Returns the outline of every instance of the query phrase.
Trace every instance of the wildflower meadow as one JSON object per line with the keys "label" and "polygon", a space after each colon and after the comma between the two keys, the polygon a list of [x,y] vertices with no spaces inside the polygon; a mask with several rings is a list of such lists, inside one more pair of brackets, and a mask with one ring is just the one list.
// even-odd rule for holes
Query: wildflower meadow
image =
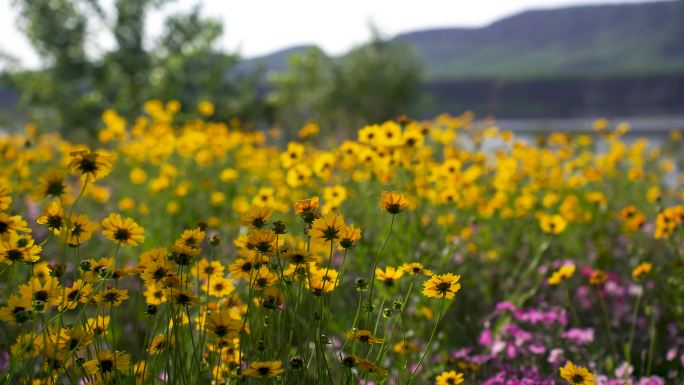
{"label": "wildflower meadow", "polygon": [[97,138],[85,146],[28,123],[23,132],[0,135],[0,384],[174,384],[346,384],[621,385],[684,384],[684,193],[682,133],[672,130],[667,141],[658,145],[630,136],[629,123],[596,120],[593,131],[573,135],[559,131],[528,138],[498,129],[494,120],[476,120],[473,113],[416,121],[404,117],[359,128],[353,135],[325,135],[316,122],[307,123],[294,137],[278,129],[259,131],[214,118],[215,105],[202,101],[194,118],[180,118],[181,103],[151,100],[137,119],[128,121],[112,110],[105,111]]}

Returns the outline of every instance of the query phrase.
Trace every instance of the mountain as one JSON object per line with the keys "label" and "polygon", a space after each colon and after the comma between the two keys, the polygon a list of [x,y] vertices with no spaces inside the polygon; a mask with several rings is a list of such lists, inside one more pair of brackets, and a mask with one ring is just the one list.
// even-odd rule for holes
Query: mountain
{"label": "mountain", "polygon": [[533,78],[567,76],[582,77],[657,74],[684,72],[684,1],[668,1],[630,4],[584,6],[547,10],[531,10],[503,19],[481,28],[449,28],[425,30],[401,34],[393,40],[412,45],[423,62],[426,79],[447,78]]}
{"label": "mountain", "polygon": [[243,60],[238,63],[237,70],[241,72],[244,70],[248,70],[260,67],[267,69],[268,71],[281,72],[287,69],[289,57],[294,54],[303,53],[317,46],[311,45],[300,45],[284,49],[262,56],[254,58],[248,58]]}

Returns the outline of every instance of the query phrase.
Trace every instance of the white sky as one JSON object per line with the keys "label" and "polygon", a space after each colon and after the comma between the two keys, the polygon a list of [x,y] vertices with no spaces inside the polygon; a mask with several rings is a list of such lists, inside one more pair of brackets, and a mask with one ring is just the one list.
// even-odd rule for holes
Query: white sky
{"label": "white sky", "polygon": [[[582,4],[637,2],[633,0],[422,0],[418,1],[398,0],[347,0],[343,1],[299,0],[177,0],[150,15],[148,26],[151,45],[163,29],[162,23],[165,15],[192,8],[196,3],[202,3],[203,14],[221,18],[224,23],[224,33],[220,46],[231,51],[237,51],[247,57],[259,56],[279,49],[301,44],[317,44],[330,54],[339,54],[369,38],[369,22],[373,22],[385,36],[392,36],[402,32],[438,27],[468,27],[483,26],[503,17],[529,9],[550,8]],[[41,61],[17,27],[17,12],[12,6],[13,0],[0,0],[0,52],[8,53],[19,59],[22,65],[32,67],[40,66]],[[95,46],[88,48],[93,55],[112,46],[112,36],[100,33]],[[106,9],[111,10],[112,0],[102,0]]]}

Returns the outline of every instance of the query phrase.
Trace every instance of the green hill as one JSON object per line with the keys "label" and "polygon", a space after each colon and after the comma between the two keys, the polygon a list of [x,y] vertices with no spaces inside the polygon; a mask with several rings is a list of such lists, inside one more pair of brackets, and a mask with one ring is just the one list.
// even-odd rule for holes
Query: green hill
{"label": "green hill", "polygon": [[612,76],[672,73],[684,73],[684,1],[669,1],[631,4],[585,6],[548,10],[536,10],[524,12],[501,20],[482,28],[450,28],[419,31],[399,35],[394,40],[411,44],[423,62],[427,79],[476,77],[487,78],[530,78],[568,76]]}

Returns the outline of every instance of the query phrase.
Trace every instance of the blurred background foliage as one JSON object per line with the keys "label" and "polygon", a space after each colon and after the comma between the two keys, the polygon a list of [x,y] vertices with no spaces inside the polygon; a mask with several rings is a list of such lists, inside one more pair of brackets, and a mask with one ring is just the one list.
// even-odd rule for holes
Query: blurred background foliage
{"label": "blurred background foliage", "polygon": [[[9,57],[0,58],[6,64],[0,82],[19,94],[19,111],[46,130],[58,130],[71,136],[91,136],[101,125],[100,120],[104,109],[113,108],[129,120],[141,113],[144,101],[152,99],[180,101],[185,112],[181,119],[193,118],[200,101],[211,100],[216,106],[212,119],[227,121],[237,117],[245,127],[266,127],[280,124],[288,132],[293,132],[311,119],[334,129],[356,128],[363,123],[391,118],[406,111],[418,93],[420,77],[419,60],[407,45],[386,41],[376,31],[372,40],[341,57],[330,57],[318,48],[292,55],[284,71],[272,75],[264,65],[243,65],[240,55],[218,49],[218,41],[224,32],[221,20],[202,16],[198,6],[187,13],[169,15],[165,20],[163,33],[148,48],[145,24],[146,15],[167,5],[170,0],[115,0],[112,12],[106,12],[98,0],[14,0],[14,6],[20,9],[19,25],[47,66],[39,70],[27,70],[14,65]],[[106,28],[116,41],[114,47],[107,50],[100,48],[92,28]]]}

